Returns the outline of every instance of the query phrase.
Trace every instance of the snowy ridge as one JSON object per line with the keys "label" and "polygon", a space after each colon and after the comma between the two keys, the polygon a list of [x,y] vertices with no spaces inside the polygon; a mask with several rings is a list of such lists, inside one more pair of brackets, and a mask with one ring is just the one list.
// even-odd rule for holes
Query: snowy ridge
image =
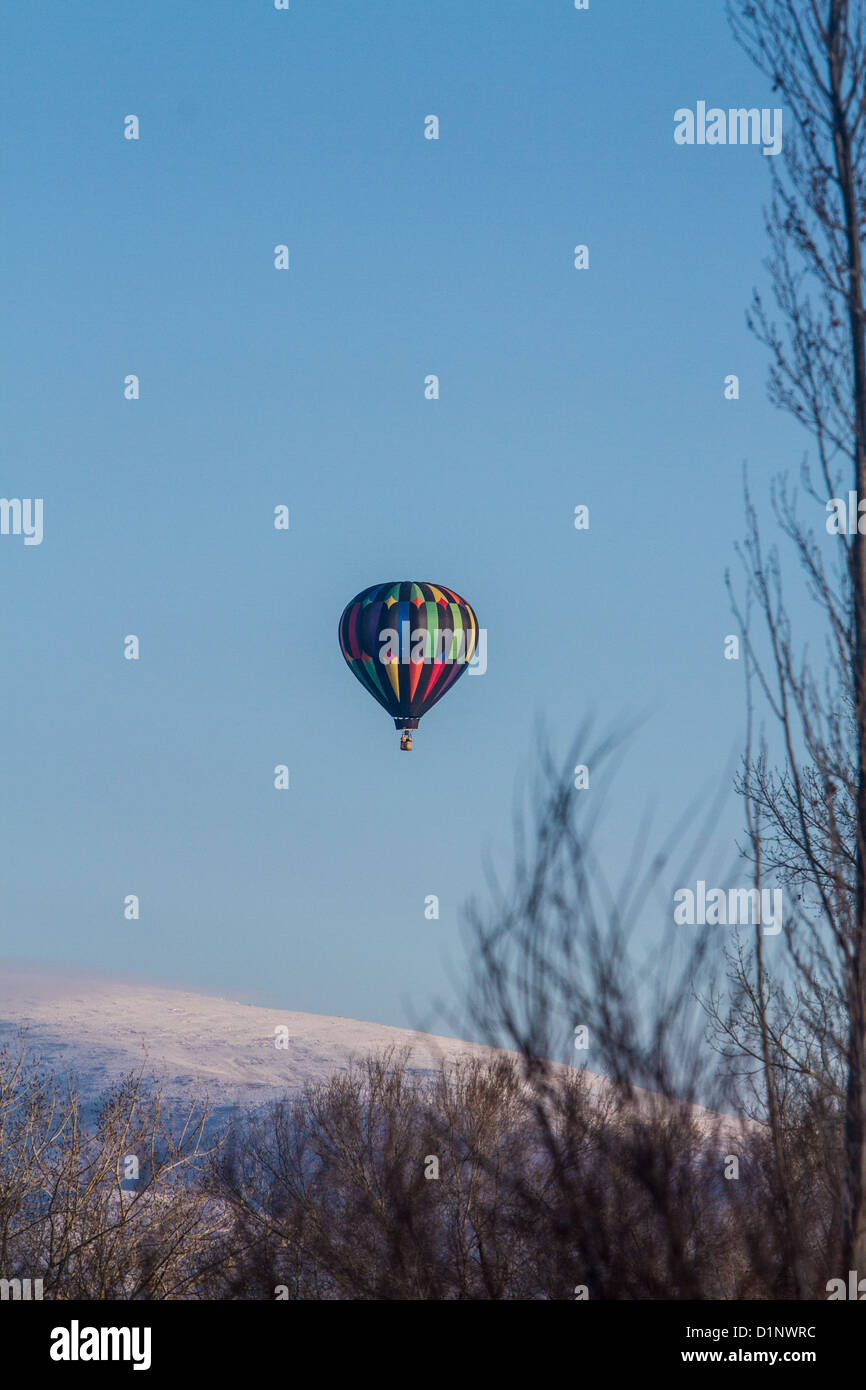
{"label": "snowy ridge", "polygon": [[[29,1055],[39,1058],[59,1075],[74,1075],[84,1102],[93,1101],[111,1082],[132,1071],[161,1080],[166,1101],[174,1109],[188,1108],[193,1099],[208,1096],[213,1122],[235,1110],[263,1104],[347,1068],[351,1059],[392,1047],[411,1049],[411,1068],[424,1072],[461,1057],[493,1057],[495,1050],[482,1045],[383,1024],[263,1007],[171,987],[0,964],[0,1044],[16,1055],[25,1042]],[[587,1073],[591,1089],[603,1094],[608,1083],[600,1076]],[[277,1029],[288,1029],[288,1047],[276,1047]],[[715,1116],[696,1107],[699,1118],[711,1129]],[[726,1116],[725,1129],[737,1127],[734,1118]]]}
{"label": "snowy ridge", "polygon": [[[58,1074],[73,1073],[85,1099],[94,1099],[112,1080],[138,1069],[163,1081],[165,1097],[173,1105],[183,1105],[207,1091],[215,1117],[236,1107],[260,1104],[346,1068],[351,1058],[390,1047],[412,1047],[412,1067],[425,1071],[460,1056],[492,1054],[488,1047],[376,1023],[249,1005],[186,990],[89,976],[76,977],[0,963],[0,1044],[17,1053],[25,1040],[29,1054],[39,1057]],[[288,1047],[279,1049],[274,1042],[279,1028],[288,1029]]]}

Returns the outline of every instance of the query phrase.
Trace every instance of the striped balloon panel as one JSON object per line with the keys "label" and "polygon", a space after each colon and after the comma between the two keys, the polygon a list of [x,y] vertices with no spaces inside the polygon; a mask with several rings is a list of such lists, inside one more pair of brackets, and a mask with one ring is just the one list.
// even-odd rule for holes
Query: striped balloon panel
{"label": "striped balloon panel", "polygon": [[345,608],[339,623],[339,641],[344,658],[358,680],[394,718],[421,717],[453,686],[474,654],[478,639],[478,623],[473,608],[458,594],[444,586],[424,582],[402,581],[374,585],[358,594]]}

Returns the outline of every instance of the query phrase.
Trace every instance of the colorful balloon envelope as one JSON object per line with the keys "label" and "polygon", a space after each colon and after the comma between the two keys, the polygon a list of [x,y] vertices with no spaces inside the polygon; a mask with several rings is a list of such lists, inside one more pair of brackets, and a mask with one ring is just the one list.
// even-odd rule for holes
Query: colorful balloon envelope
{"label": "colorful balloon envelope", "polygon": [[453,687],[474,655],[478,641],[478,622],[474,611],[467,601],[447,587],[427,582],[401,581],[374,585],[357,594],[345,608],[339,623],[340,646],[345,660],[362,685],[394,719],[396,728],[402,732],[401,749],[412,750],[412,734],[422,717]]}

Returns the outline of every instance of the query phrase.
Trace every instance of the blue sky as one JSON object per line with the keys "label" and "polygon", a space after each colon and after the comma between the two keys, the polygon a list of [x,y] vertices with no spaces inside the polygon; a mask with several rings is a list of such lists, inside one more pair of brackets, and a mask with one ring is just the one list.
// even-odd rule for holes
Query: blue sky
{"label": "blue sky", "polygon": [[[774,472],[797,466],[807,441],[765,401],[765,354],[746,332],[744,312],[767,250],[761,217],[770,177],[759,148],[675,146],[673,111],[703,99],[720,106],[773,106],[768,86],[731,40],[718,0],[593,0],[587,13],[562,0],[445,0],[435,4],[296,0],[282,13],[267,2],[91,4],[18,8],[6,15],[2,99],[6,324],[3,338],[4,496],[44,498],[44,543],[0,536],[5,707],[1,956],[134,973],[297,1009],[411,1025],[447,985],[446,958],[458,956],[460,904],[483,887],[483,855],[507,866],[515,780],[531,766],[535,718],[542,714],[563,750],[588,713],[605,725],[645,713],[610,795],[605,842],[612,876],[640,812],[653,805],[660,834],[686,806],[714,795],[741,746],[742,664],[722,660],[723,635],[733,630],[722,578],[742,529],[741,475],[747,461],[760,498]],[[342,606],[369,583],[408,577],[448,584],[469,598],[488,633],[488,672],[464,680],[422,723],[411,758],[400,755],[393,725],[345,669],[335,634]],[[742,820],[732,796],[718,824],[723,854]],[[272,529],[277,503],[291,507],[290,532]],[[141,660],[123,660],[125,634],[140,636]],[[275,764],[290,766],[291,790],[273,790]],[[291,270],[274,270],[274,245],[289,244]],[[590,505],[590,531],[574,531],[574,506]],[[723,399],[724,376],[740,375],[741,399]],[[123,920],[127,893],[140,895],[141,919]],[[440,920],[424,920],[425,894],[440,896]],[[590,246],[590,269],[573,269],[575,244]],[[123,399],[126,374],[140,376],[140,400]],[[426,374],[440,376],[440,400],[424,400]],[[122,138],[128,113],[140,116],[140,140]],[[424,140],[424,116],[439,116],[440,140]]]}

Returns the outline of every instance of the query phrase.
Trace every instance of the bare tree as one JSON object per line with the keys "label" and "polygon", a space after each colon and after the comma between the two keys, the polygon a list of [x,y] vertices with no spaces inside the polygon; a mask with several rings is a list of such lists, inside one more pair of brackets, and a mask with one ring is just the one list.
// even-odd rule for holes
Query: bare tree
{"label": "bare tree", "polygon": [[[837,537],[838,563],[829,565],[787,486],[780,482],[774,496],[776,517],[799,559],[808,589],[825,619],[827,662],[821,678],[797,651],[783,597],[779,556],[762,550],[756,515],[747,493],[748,535],[742,552],[749,591],[739,610],[747,640],[747,675],[765,694],[782,739],[778,759],[764,740],[748,747],[741,787],[747,806],[748,835],[757,875],[771,871],[798,888],[798,909],[788,931],[792,971],[784,983],[769,982],[759,939],[733,972],[740,990],[738,1039],[752,1040],[763,1071],[770,1121],[781,1156],[780,1088],[794,1075],[812,1080],[812,1097],[832,1124],[834,1090],[843,1092],[844,1161],[839,1246],[846,1268],[866,1268],[866,549],[857,516]],[[766,225],[772,252],[767,264],[781,327],[756,291],[748,324],[771,353],[769,398],[803,424],[816,442],[816,465],[802,468],[803,490],[822,507],[851,490],[866,499],[866,333],[863,244],[866,227],[866,0],[729,0],[734,35],[786,104],[787,127],[782,158],[768,161],[773,187]],[[764,621],[763,642],[750,622],[754,605]]]}
{"label": "bare tree", "polygon": [[213,1173],[215,1195],[231,1210],[240,1250],[232,1285],[237,1297],[273,1297],[275,1287],[298,1299],[455,1300],[539,1297],[538,1260],[544,1232],[530,1232],[513,1184],[520,1172],[534,1188],[543,1186],[546,1174],[531,1159],[530,1114],[513,1058],[466,1058],[429,1071],[413,1068],[408,1049],[392,1050],[355,1060],[348,1069],[250,1117],[220,1154]]}
{"label": "bare tree", "polygon": [[[691,942],[673,922],[671,882],[687,882],[696,852],[706,853],[706,825],[695,830],[695,843],[673,857],[682,832],[650,856],[643,855],[644,839],[622,860],[616,885],[610,885],[592,845],[598,817],[549,753],[540,749],[531,816],[518,824],[513,867],[504,886],[494,885],[488,902],[469,911],[468,1017],[484,1037],[519,1053],[540,1163],[549,1178],[541,1190],[513,1178],[515,1200],[530,1226],[543,1232],[545,1297],[569,1297],[572,1286],[602,1299],[820,1298],[834,1273],[839,1208],[833,1179],[840,1162],[800,1077],[790,1088],[778,1127],[767,1125],[766,1096],[757,1095],[754,1121],[723,1114],[727,1105],[740,1109],[735,1072],[749,1058],[734,1027],[731,1039],[732,1068],[723,1068],[707,1037],[700,997],[714,998],[713,934],[704,931]],[[609,767],[609,743],[591,744],[586,730],[578,741],[598,787]],[[601,1076],[563,1065],[575,1026],[586,1030],[586,1065]]]}
{"label": "bare tree", "polygon": [[93,1107],[84,1106],[71,1079],[57,1078],[26,1056],[0,1053],[0,1277],[41,1279],[45,1297],[56,1299],[164,1299],[201,1296],[224,1257],[221,1241],[221,1213],[196,1178],[206,1156],[202,1139],[207,1110],[197,1102],[179,1119],[168,1111],[158,1084],[146,1083],[143,1074],[131,1075],[112,1086]]}

